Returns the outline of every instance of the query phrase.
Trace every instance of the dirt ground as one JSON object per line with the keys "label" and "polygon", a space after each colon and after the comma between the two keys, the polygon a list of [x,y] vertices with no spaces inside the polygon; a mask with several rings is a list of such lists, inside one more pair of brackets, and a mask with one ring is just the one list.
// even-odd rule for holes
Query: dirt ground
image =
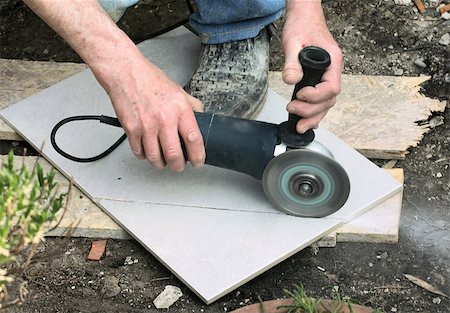
{"label": "dirt ground", "polygon": [[[450,312],[449,300],[410,283],[402,274],[407,273],[419,277],[449,295],[450,259],[450,146],[450,116],[448,108],[444,113],[436,114],[433,119],[445,122],[432,129],[417,147],[412,149],[406,159],[395,166],[405,169],[405,182],[399,244],[339,243],[335,248],[305,249],[209,306],[207,306],[134,240],[108,240],[106,256],[99,262],[85,261],[92,239],[71,239],[67,245],[59,239],[48,239],[37,255],[57,250],[53,256],[33,263],[22,279],[27,280],[33,298],[21,306],[8,309],[7,312],[157,312],[151,301],[168,285],[176,285],[182,289],[184,296],[170,308],[169,312],[226,312],[257,301],[259,297],[264,300],[284,297],[283,289],[301,282],[313,297],[330,297],[329,286],[339,286],[342,293],[358,303],[391,312]],[[428,75],[433,78],[422,86],[424,95],[442,100],[450,100],[450,47],[439,43],[440,38],[450,31],[450,22],[440,18],[434,9],[439,1],[425,1],[428,8],[425,14],[417,13],[413,6],[395,5],[393,0],[362,1],[343,0],[339,1],[323,1],[330,28],[344,51],[345,73],[356,74],[409,76]],[[80,62],[79,57],[20,1],[4,0],[0,2],[0,57],[30,60],[66,61]],[[144,1],[128,11],[119,24],[137,43],[149,37],[151,33],[181,20],[187,16],[188,10],[184,1]],[[272,42],[271,70],[281,70],[282,54],[279,43]],[[22,145],[0,141],[0,153],[14,147],[19,154]],[[127,256],[138,262],[124,266]],[[380,160],[372,160],[380,166],[387,162]],[[423,63],[421,67],[414,63]]]}

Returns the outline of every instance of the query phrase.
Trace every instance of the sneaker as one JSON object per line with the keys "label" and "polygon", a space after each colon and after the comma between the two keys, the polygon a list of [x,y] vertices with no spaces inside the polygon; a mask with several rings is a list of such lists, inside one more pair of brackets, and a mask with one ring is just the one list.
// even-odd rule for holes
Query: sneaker
{"label": "sneaker", "polygon": [[269,52],[269,36],[267,30],[263,29],[258,36],[254,38],[219,44],[202,44],[198,67],[185,88],[188,93],[202,101],[204,108],[204,112],[214,113],[241,118],[251,118],[262,108],[267,94],[268,84]]}

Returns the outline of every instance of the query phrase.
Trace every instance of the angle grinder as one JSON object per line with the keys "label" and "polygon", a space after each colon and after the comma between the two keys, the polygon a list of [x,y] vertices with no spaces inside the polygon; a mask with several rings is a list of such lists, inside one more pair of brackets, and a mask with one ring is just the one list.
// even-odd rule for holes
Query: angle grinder
{"label": "angle grinder", "polygon": [[[314,141],[315,135],[312,129],[303,134],[297,133],[295,126],[301,117],[290,113],[288,120],[278,125],[260,121],[242,119],[209,113],[195,112],[196,119],[204,140],[206,155],[206,164],[247,174],[262,181],[262,186],[266,196],[277,209],[290,215],[306,217],[322,217],[333,213],[341,208],[348,199],[350,188],[349,178],[341,165],[335,161],[331,152],[319,142]],[[298,56],[304,72],[302,80],[295,86],[292,99],[296,99],[296,93],[305,86],[314,86],[319,83],[324,72],[331,62],[329,54],[321,48],[311,46],[303,49]],[[55,138],[57,130],[68,122],[76,120],[96,119],[103,123],[120,127],[120,123],[117,118],[105,116],[74,116],[63,120],[54,127],[51,134],[51,142],[56,151],[69,159],[80,162],[90,162],[106,156],[120,144],[126,137],[122,136],[112,147],[98,156],[90,158],[78,158],[70,155],[57,146]],[[186,150],[182,142],[183,151],[186,159]]]}

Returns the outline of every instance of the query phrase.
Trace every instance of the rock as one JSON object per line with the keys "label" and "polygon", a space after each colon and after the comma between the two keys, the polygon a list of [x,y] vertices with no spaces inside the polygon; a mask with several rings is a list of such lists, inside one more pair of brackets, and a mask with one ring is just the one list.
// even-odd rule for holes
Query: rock
{"label": "rock", "polygon": [[442,8],[446,5],[443,3],[439,5],[438,5],[435,10],[436,10],[437,13],[439,13],[441,8]]}
{"label": "rock", "polygon": [[402,76],[404,72],[404,70],[400,68],[394,67],[394,75],[397,76]]}
{"label": "rock", "polygon": [[445,34],[440,38],[439,43],[446,46],[450,44],[450,34],[448,33]]}
{"label": "rock", "polygon": [[426,68],[427,66],[427,65],[424,61],[424,59],[420,58],[418,60],[417,58],[414,62],[415,65],[420,68]]}
{"label": "rock", "polygon": [[124,261],[124,265],[131,265],[137,263],[138,263],[138,259],[132,259],[132,257],[131,256],[127,256]]}
{"label": "rock", "polygon": [[119,280],[117,277],[113,276],[105,276],[103,280],[103,285],[101,289],[100,288],[100,293],[106,298],[111,298],[116,296],[121,293],[121,289],[119,285]]}
{"label": "rock", "polygon": [[400,5],[410,5],[412,2],[412,0],[394,0],[394,3]]}
{"label": "rock", "polygon": [[172,305],[183,295],[181,289],[175,286],[169,285],[167,285],[163,291],[157,296],[153,302],[156,308],[161,309],[167,309]]}
{"label": "rock", "polygon": [[441,298],[437,297],[435,298],[433,298],[432,301],[434,304],[440,304],[441,302]]}
{"label": "rock", "polygon": [[449,12],[445,12],[441,14],[441,18],[445,19],[446,20],[450,20],[450,14]]}
{"label": "rock", "polygon": [[444,82],[446,83],[450,83],[450,73],[446,73],[444,77]]}
{"label": "rock", "polygon": [[432,118],[431,118],[429,122],[429,124],[430,128],[434,128],[436,127],[444,124],[444,117],[442,116],[436,116]]}

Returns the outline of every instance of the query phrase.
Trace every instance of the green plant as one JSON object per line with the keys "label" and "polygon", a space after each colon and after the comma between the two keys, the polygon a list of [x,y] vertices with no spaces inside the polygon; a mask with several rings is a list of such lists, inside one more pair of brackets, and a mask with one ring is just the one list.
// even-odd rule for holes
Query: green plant
{"label": "green plant", "polygon": [[293,305],[283,306],[283,307],[288,309],[287,313],[319,313],[319,307],[322,299],[317,299],[307,296],[306,292],[305,292],[303,284],[300,283],[299,285],[294,285],[294,289],[292,292],[284,288],[284,292],[294,300]]}
{"label": "green plant", "polygon": [[[6,160],[0,165],[0,309],[9,305],[7,287],[14,279],[14,273],[23,272],[29,265],[39,243],[43,240],[45,231],[56,221],[61,210],[66,207],[65,199],[69,191],[61,193],[55,180],[55,173],[54,169],[45,174],[38,161],[30,172],[23,162],[20,167],[15,167],[14,156],[11,151]],[[6,265],[10,265],[15,263],[7,269]]]}
{"label": "green plant", "polygon": [[[303,284],[300,283],[299,285],[294,285],[294,289],[292,292],[285,289],[284,291],[289,297],[293,298],[293,303],[290,305],[281,306],[276,309],[283,308],[287,309],[287,313],[339,313],[343,312],[346,305],[346,307],[350,313],[354,312],[351,300],[349,298],[341,296],[341,295],[337,286],[331,287],[332,293],[332,301],[326,302],[322,301],[322,298],[316,299],[308,296],[305,291]],[[376,313],[382,313],[378,309],[373,312]]]}

